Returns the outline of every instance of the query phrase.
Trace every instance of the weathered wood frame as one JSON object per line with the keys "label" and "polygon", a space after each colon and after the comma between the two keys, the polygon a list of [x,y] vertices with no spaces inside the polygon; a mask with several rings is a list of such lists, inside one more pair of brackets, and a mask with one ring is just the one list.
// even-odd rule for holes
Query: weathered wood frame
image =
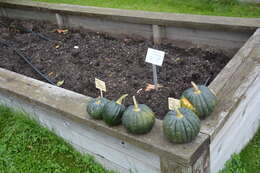
{"label": "weathered wood frame", "polygon": [[[159,44],[165,36],[170,40],[179,44],[183,42],[201,46],[209,45],[219,48],[225,43],[229,45],[235,42],[234,46],[227,46],[228,50],[242,47],[210,85],[220,99],[217,107],[212,116],[202,122],[201,134],[191,143],[182,145],[170,144],[162,135],[161,121],[157,120],[152,132],[147,135],[135,136],[128,134],[122,127],[110,128],[100,121],[94,121],[85,114],[86,102],[91,98],[59,88],[50,85],[0,68],[0,98],[1,102],[10,106],[22,109],[28,112],[46,126],[52,129],[59,135],[67,140],[80,151],[92,154],[107,167],[123,172],[135,165],[141,170],[151,173],[156,172],[168,173],[177,172],[210,172],[216,172],[223,167],[224,162],[228,159],[233,152],[239,151],[252,136],[259,125],[260,116],[257,110],[260,96],[257,92],[259,88],[260,31],[255,29],[260,26],[260,19],[247,19],[173,14],[144,12],[64,5],[57,5],[15,0],[11,2],[0,0],[1,16],[42,20],[47,20],[59,25],[80,26],[77,22],[69,23],[70,18],[75,19],[79,18],[78,22],[89,19],[93,22],[94,18],[112,21],[112,24],[119,23],[116,27],[125,26],[119,34],[139,34],[132,31],[133,27],[139,31],[142,27],[150,28],[140,33],[147,39],[153,38],[155,43]],[[98,27],[88,28],[87,21],[82,27],[97,30],[110,32],[115,28]],[[108,145],[112,148],[112,152],[102,145],[103,149],[89,148],[90,145],[99,145],[99,143]],[[185,37],[174,38],[173,36],[180,33],[185,34],[189,33],[192,39]],[[97,136],[96,143],[85,143],[84,141],[91,142],[93,133]],[[124,162],[123,156],[127,155],[130,164]],[[230,140],[237,140],[230,148]],[[197,31],[199,36],[195,38]],[[212,33],[215,37],[209,37]],[[240,131],[244,135],[238,135]],[[131,25],[130,30],[126,27]],[[231,37],[226,38],[231,33]],[[241,129],[242,125],[246,127]]]}
{"label": "weathered wood frame", "polygon": [[113,36],[130,35],[140,37],[147,39],[153,39],[156,44],[162,41],[169,41],[178,44],[178,46],[188,47],[192,46],[201,47],[210,47],[219,48],[234,53],[240,48],[260,25],[260,19],[256,18],[247,19],[243,18],[211,16],[193,15],[167,13],[151,12],[128,10],[124,10],[105,8],[60,4],[53,4],[37,2],[33,2],[26,0],[0,0],[0,16],[3,16],[11,18],[30,19],[43,20],[55,23],[61,27],[81,27],[92,30],[102,32],[107,32]]}

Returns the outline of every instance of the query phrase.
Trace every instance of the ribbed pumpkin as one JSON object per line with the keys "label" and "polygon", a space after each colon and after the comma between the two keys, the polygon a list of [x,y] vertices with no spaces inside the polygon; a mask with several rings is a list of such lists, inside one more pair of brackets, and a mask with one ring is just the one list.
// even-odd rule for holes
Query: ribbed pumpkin
{"label": "ribbed pumpkin", "polygon": [[197,114],[197,116],[203,119],[204,118],[210,115],[214,109],[217,102],[217,98],[215,94],[207,87],[203,85],[201,85],[197,86],[194,82],[191,82],[193,88],[190,88],[184,91],[182,95],[180,100],[181,102],[181,106],[184,107],[185,107],[193,111]]}
{"label": "ribbed pumpkin", "polygon": [[187,143],[192,141],[198,134],[200,130],[200,122],[199,118],[195,115],[195,113],[190,110],[186,108],[177,108],[173,111],[169,111],[166,115],[163,121],[163,130],[165,135],[171,142],[176,143]]}
{"label": "ribbed pumpkin", "polygon": [[103,97],[99,98],[91,99],[87,105],[86,109],[88,114],[93,118],[96,119],[102,119],[102,116],[104,105],[109,102],[109,100]]}
{"label": "ribbed pumpkin", "polygon": [[106,104],[105,104],[102,115],[103,119],[107,125],[112,126],[119,125],[121,123],[121,119],[123,114],[125,110],[125,106],[123,105],[122,104],[123,99],[126,97],[127,97],[128,94],[124,94],[126,95],[122,95],[116,102],[114,101],[110,101]]}
{"label": "ribbed pumpkin", "polygon": [[133,96],[134,105],[129,106],[124,113],[122,118],[122,122],[124,126],[130,133],[137,134],[144,134],[149,132],[152,128],[155,122],[155,117],[154,113],[147,105],[143,104],[138,104],[136,100],[135,96]]}

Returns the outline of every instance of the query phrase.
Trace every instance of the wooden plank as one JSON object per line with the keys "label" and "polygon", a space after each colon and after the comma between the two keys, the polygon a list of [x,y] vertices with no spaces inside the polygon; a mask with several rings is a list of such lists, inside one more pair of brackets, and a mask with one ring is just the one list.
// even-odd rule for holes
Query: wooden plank
{"label": "wooden plank", "polygon": [[82,153],[84,153],[88,154],[92,156],[94,156],[95,160],[100,163],[106,168],[110,170],[114,170],[117,173],[130,173],[129,170],[130,169],[123,168],[123,167],[112,162],[106,159],[100,155],[98,155],[94,153],[90,152],[92,151],[87,150],[84,148],[74,143],[72,145],[79,151]]}
{"label": "wooden plank", "polygon": [[236,49],[236,51],[246,42],[252,33],[250,32],[239,32],[212,30],[199,29],[187,28],[171,26],[167,26],[166,28],[165,26],[165,39],[176,41],[184,41],[184,46],[181,47],[187,47],[191,45],[185,45],[188,43],[192,43],[193,45],[197,45],[201,47],[214,47],[225,50]]}
{"label": "wooden plank", "polygon": [[[255,68],[259,65],[260,53],[260,30],[257,30],[253,37],[249,38],[253,43],[248,42],[249,48],[241,52],[243,58],[239,57],[236,61],[237,61],[238,65],[234,62],[230,63],[225,71],[223,76],[217,79],[218,81],[223,78],[219,85],[217,84],[211,86],[216,86],[220,89],[217,95],[219,99],[218,104],[215,109],[211,116],[210,116],[202,122],[201,132],[210,135],[212,141],[217,134],[221,129],[237,107],[241,100],[244,98],[242,97],[247,90],[258,74],[257,68]],[[233,68],[237,69],[232,71],[232,64],[234,65]],[[228,79],[224,79],[225,75]],[[226,73],[230,71],[231,74]]]}
{"label": "wooden plank", "polygon": [[104,18],[132,22],[145,24],[166,25],[177,25],[179,24],[183,26],[185,25],[188,26],[210,28],[214,29],[218,28],[222,28],[245,29],[255,29],[260,26],[260,19],[256,18],[249,18],[227,17],[217,16],[195,15],[181,14],[169,13],[151,12],[132,10],[124,10],[108,8],[94,7],[83,6],[75,5],[46,3],[40,2],[35,2],[26,0],[0,0],[0,3],[11,6],[11,5],[16,6],[31,8],[43,9],[57,12],[58,11],[63,11],[67,13],[79,13],[83,15],[101,16]]}
{"label": "wooden plank", "polygon": [[162,33],[161,28],[161,27],[157,25],[152,25],[153,36],[153,40],[154,44],[158,45],[161,44],[161,38],[162,40],[161,33],[162,35],[161,31]]}
{"label": "wooden plank", "polygon": [[56,22],[59,27],[60,28],[64,26],[64,22],[62,16],[58,13],[55,14],[56,18]]}
{"label": "wooden plank", "polygon": [[7,12],[6,14],[5,8],[2,7],[0,8],[1,10],[0,16],[5,17],[7,17]]}
{"label": "wooden plank", "polygon": [[205,145],[205,147],[201,154],[201,156],[199,158],[192,166],[193,173],[209,173],[210,171],[210,150],[208,145]]}
{"label": "wooden plank", "polygon": [[185,166],[178,164],[173,160],[172,160],[169,158],[165,157],[161,157],[161,173],[192,173],[192,166]]}
{"label": "wooden plank", "polygon": [[72,27],[83,27],[83,28],[101,32],[105,32],[118,35],[122,34],[129,35],[138,35],[144,38],[148,39],[152,38],[152,34],[153,34],[152,30],[151,25],[145,24],[136,24],[132,23],[130,24],[126,22],[119,21],[107,20],[99,18],[90,17],[84,16],[66,15],[66,25]]}
{"label": "wooden plank", "polygon": [[167,36],[178,37],[184,36],[188,38],[191,37],[197,38],[195,37],[201,38],[215,40],[221,40],[237,42],[246,42],[248,39],[253,33],[254,32],[236,32],[221,30],[211,30],[200,28],[198,29],[172,26],[168,26],[166,29],[166,38]]}
{"label": "wooden plank", "polygon": [[142,149],[148,152],[161,156],[166,156],[173,159],[178,163],[187,164],[194,162],[198,157],[196,153],[208,139],[207,135],[200,133],[195,140],[190,143],[181,145],[171,143],[167,140],[165,138],[162,131],[162,121],[156,120],[155,124],[151,132],[145,135],[135,135],[129,134],[123,126],[109,127],[102,121],[96,121],[89,117],[86,112],[86,105],[90,99],[90,98],[80,94],[57,87],[51,85],[10,71],[6,70],[0,68],[0,79],[6,82],[0,82],[0,93],[9,93],[28,102],[33,103],[52,111],[60,113],[64,117],[88,127],[96,130],[110,136],[118,139]]}
{"label": "wooden plank", "polygon": [[[260,118],[260,112],[259,108],[260,102],[260,70],[259,71],[258,75],[248,89],[245,95],[244,94],[244,99],[240,102],[238,107],[232,114],[228,121],[225,124],[225,125],[219,132],[212,142],[210,146],[211,160],[211,166],[212,164],[211,171],[212,173],[216,173],[223,168],[226,161],[230,158],[232,154],[236,152],[240,152],[241,150],[254,135],[257,130],[259,126]],[[260,65],[256,68],[260,69]]]}
{"label": "wooden plank", "polygon": [[48,21],[52,23],[56,23],[56,18],[54,14],[42,12],[43,11],[37,11],[37,13],[36,13],[33,11],[28,10],[18,9],[5,8],[5,11],[8,18],[21,19],[32,19],[42,21]]}
{"label": "wooden plank", "polygon": [[[155,42],[160,42],[159,37],[177,44],[182,47],[187,48],[187,46],[205,47],[209,47],[209,46],[220,49],[225,49],[225,52],[232,54],[239,49],[248,38],[254,31],[256,27],[246,26],[238,26],[236,25],[249,21],[239,18],[238,22],[233,23],[234,26],[230,25],[231,21],[229,17],[226,24],[220,23],[222,21],[212,16],[207,20],[216,22],[217,23],[209,22],[209,23],[201,21],[202,15],[201,17],[189,15],[185,16],[168,13],[159,13],[136,11],[136,14],[132,11],[124,10],[102,8],[90,7],[85,7],[60,4],[52,4],[26,1],[28,3],[20,2],[13,4],[13,2],[0,1],[5,8],[9,10],[10,17],[15,18],[26,18],[30,19],[34,18],[40,20],[49,20],[54,23],[57,23],[55,14],[59,14],[63,18],[64,26],[71,27],[81,27],[100,32],[107,32],[115,37],[125,35],[134,35],[134,36],[148,39],[155,38]],[[152,26],[160,26],[161,29],[153,37],[153,31]],[[11,7],[16,11],[10,11]],[[240,29],[244,27],[249,29]],[[188,23],[187,19],[190,19]],[[159,34],[160,36],[155,36]]]}
{"label": "wooden plank", "polygon": [[257,29],[256,31],[248,40],[244,45],[235,55],[229,62],[221,71],[213,81],[211,82],[209,87],[218,95],[219,95],[219,93],[224,86],[230,79],[235,72],[236,71],[237,71],[241,64],[246,61],[246,60],[249,56],[255,45],[255,44],[259,42],[260,34],[260,29]]}
{"label": "wooden plank", "polygon": [[130,144],[104,134],[86,126],[82,127],[82,125],[76,123],[70,120],[66,119],[62,116],[55,112],[50,111],[36,105],[32,105],[24,102],[24,101],[14,97],[7,97],[0,93],[0,99],[10,106],[20,109],[22,108],[25,112],[31,112],[31,116],[41,123],[43,125],[54,131],[58,135],[70,142],[72,145],[76,144],[76,148],[81,147],[83,151],[88,151],[88,153],[93,153],[95,157],[96,155],[104,159],[100,160],[105,162],[103,163],[111,163],[115,165],[119,165],[123,170],[128,170],[132,169],[141,172],[160,173],[160,157],[152,153],[147,152]]}

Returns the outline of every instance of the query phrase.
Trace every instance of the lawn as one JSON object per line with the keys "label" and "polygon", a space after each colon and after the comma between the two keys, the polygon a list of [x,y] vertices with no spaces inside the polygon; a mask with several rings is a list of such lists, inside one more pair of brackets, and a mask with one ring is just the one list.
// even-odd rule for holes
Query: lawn
{"label": "lawn", "polygon": [[240,154],[235,154],[234,153],[233,158],[226,162],[226,168],[219,173],[255,173],[259,172],[260,168],[260,128],[259,128],[257,133],[247,146],[242,150]]}
{"label": "lawn", "polygon": [[[92,157],[88,155],[82,155],[76,151],[67,143],[45,128],[41,126],[35,121],[28,118],[24,113],[11,110],[11,109],[0,105],[0,173],[48,173],[46,172],[58,173],[115,173],[112,171],[105,170],[100,164],[96,163]],[[240,154],[235,154],[226,164],[226,168],[219,173],[255,173],[260,170],[260,127],[257,133],[247,146],[244,148]]]}
{"label": "lawn", "polygon": [[12,111],[11,109],[1,106],[0,107],[0,172],[3,173],[84,173],[112,173],[114,172],[105,170],[101,165],[96,163],[90,155],[82,155],[76,151],[68,144],[47,129],[42,127],[35,122],[26,117],[24,113]]}
{"label": "lawn", "polygon": [[165,12],[182,13],[197,14],[206,15],[223,16],[246,17],[260,17],[260,4],[256,5],[257,4],[250,4],[240,3],[236,0],[35,0],[38,1],[56,3],[61,3],[82,5],[89,6],[106,7],[124,9],[139,10],[154,11]]}

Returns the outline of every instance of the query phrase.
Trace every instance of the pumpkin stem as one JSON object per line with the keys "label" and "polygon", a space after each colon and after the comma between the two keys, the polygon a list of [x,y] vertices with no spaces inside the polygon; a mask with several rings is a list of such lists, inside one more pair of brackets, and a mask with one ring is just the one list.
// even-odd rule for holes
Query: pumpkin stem
{"label": "pumpkin stem", "polygon": [[176,117],[179,118],[183,118],[183,114],[180,112],[179,108],[175,107],[174,106],[174,110],[177,112]]}
{"label": "pumpkin stem", "polygon": [[128,95],[129,94],[125,94],[121,96],[116,102],[118,104],[122,104],[123,99],[125,99]]}
{"label": "pumpkin stem", "polygon": [[134,95],[133,97],[134,107],[134,111],[139,112],[137,111],[141,111],[140,110],[138,106],[138,103]]}
{"label": "pumpkin stem", "polygon": [[196,94],[200,94],[201,92],[197,85],[192,81],[191,83],[194,89],[194,91]]}

